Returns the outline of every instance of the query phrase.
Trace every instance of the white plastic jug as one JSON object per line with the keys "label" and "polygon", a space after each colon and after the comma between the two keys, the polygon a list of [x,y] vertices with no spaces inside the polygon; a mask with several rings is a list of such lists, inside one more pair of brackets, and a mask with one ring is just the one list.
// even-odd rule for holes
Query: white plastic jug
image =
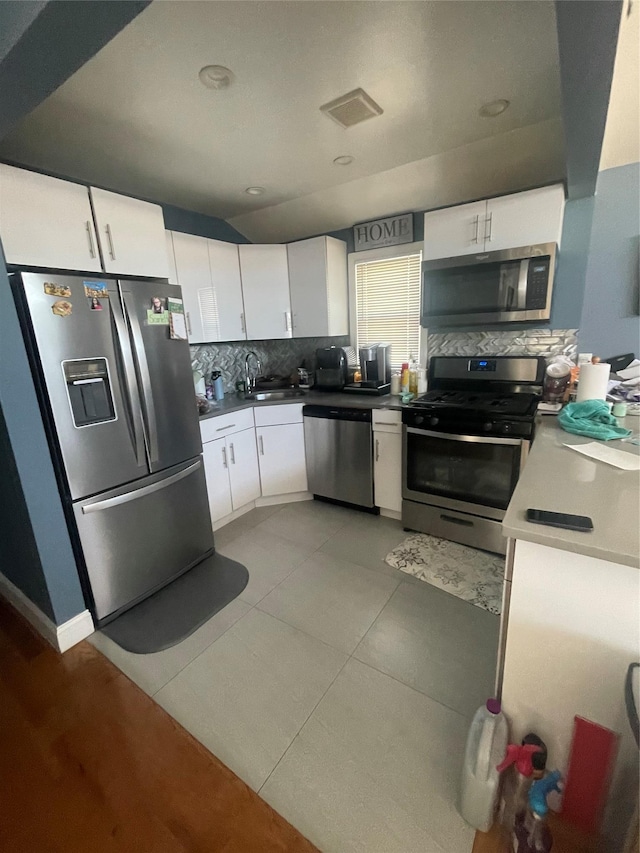
{"label": "white plastic jug", "polygon": [[494,821],[500,781],[500,775],[496,768],[505,756],[508,740],[508,727],[506,719],[497,700],[491,699],[486,704],[478,709],[473,719],[467,739],[462,773],[459,810],[463,818],[476,829],[483,832],[488,832]]}

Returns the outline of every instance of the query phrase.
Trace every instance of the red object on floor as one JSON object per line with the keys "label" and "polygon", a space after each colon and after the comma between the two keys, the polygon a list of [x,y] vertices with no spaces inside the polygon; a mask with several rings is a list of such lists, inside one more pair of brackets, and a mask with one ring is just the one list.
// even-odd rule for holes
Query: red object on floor
{"label": "red object on floor", "polygon": [[576,716],[571,750],[562,805],[562,819],[589,834],[599,830],[603,811],[606,801],[618,747],[619,735],[612,731],[584,718]]}

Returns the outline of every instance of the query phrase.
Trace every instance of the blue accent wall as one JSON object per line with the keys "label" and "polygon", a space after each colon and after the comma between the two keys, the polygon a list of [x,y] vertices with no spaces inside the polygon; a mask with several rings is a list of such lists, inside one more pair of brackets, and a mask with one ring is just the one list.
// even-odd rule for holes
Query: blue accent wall
{"label": "blue accent wall", "polygon": [[[2,443],[3,458],[0,464],[7,465],[17,473],[26,511],[6,514],[1,517],[2,536],[14,544],[9,551],[10,558],[0,570],[28,597],[59,625],[85,609],[85,603],[63,511],[45,432],[15,305],[9,284],[3,251],[0,245],[0,406],[2,410],[6,437]],[[15,547],[21,536],[25,538],[24,547]],[[39,559],[35,560],[34,545]]]}
{"label": "blue accent wall", "polygon": [[602,171],[598,177],[586,278],[584,301],[579,336],[580,351],[595,353],[603,358],[630,352],[640,353],[639,282],[640,248],[640,162]]}
{"label": "blue accent wall", "polygon": [[223,219],[187,210],[170,205],[162,204],[165,226],[169,230],[181,232],[238,244],[244,244],[252,242]]}
{"label": "blue accent wall", "polygon": [[554,329],[572,329],[579,328],[582,311],[594,201],[592,197],[567,201],[565,205],[561,246],[558,258],[552,303],[550,327]]}

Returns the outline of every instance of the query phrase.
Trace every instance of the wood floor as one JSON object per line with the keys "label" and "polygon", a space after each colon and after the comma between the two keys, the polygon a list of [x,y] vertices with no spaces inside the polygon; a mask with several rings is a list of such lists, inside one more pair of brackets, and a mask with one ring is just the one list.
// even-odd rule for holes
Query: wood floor
{"label": "wood floor", "polygon": [[30,853],[120,852],[161,853],[246,853],[310,853],[317,850],[94,648],[85,641],[60,656],[8,605],[0,600],[0,850]]}

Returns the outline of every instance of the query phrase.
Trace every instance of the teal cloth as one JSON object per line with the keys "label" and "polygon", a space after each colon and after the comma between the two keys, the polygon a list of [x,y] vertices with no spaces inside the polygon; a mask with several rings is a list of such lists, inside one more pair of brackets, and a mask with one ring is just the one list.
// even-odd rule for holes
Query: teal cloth
{"label": "teal cloth", "polygon": [[567,404],[558,415],[558,422],[565,431],[576,434],[605,441],[623,438],[631,435],[631,431],[618,425],[618,421],[610,412],[606,402],[599,400],[586,400],[586,401]]}

